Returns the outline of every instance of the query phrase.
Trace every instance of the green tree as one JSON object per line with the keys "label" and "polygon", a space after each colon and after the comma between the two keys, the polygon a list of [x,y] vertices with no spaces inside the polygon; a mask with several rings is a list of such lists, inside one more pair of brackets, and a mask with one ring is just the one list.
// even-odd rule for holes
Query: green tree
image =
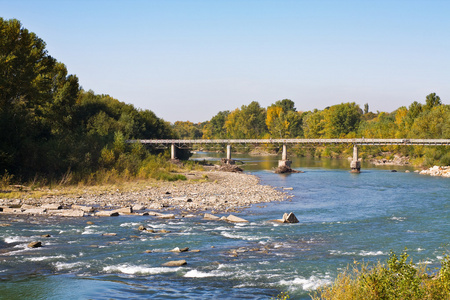
{"label": "green tree", "polygon": [[432,93],[428,95],[427,94],[426,99],[425,110],[430,110],[435,107],[441,105],[442,105],[442,103],[439,96],[436,95],[436,93]]}
{"label": "green tree", "polygon": [[218,138],[216,139],[226,138],[227,134],[226,135],[225,123],[227,118],[230,113],[229,111],[222,111],[218,113],[211,119],[211,120],[207,122],[203,128],[203,138],[208,139],[213,139]]}

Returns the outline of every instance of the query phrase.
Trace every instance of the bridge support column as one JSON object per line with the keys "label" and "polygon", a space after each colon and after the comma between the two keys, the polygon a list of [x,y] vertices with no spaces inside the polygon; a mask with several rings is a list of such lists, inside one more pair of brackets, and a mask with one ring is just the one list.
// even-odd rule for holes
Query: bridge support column
{"label": "bridge support column", "polygon": [[175,144],[171,144],[171,160],[174,160],[178,159],[176,157],[176,148]]}
{"label": "bridge support column", "polygon": [[360,173],[361,166],[361,162],[358,159],[358,150],[357,145],[354,145],[353,148],[353,156],[350,167],[351,167],[351,172],[354,173]]}
{"label": "bridge support column", "polygon": [[278,165],[279,169],[281,167],[286,167],[290,168],[292,162],[287,159],[287,149],[286,144],[283,144],[282,149],[282,158],[283,159],[279,160]]}
{"label": "bridge support column", "polygon": [[231,160],[231,145],[227,145],[227,149],[226,158],[227,160]]}

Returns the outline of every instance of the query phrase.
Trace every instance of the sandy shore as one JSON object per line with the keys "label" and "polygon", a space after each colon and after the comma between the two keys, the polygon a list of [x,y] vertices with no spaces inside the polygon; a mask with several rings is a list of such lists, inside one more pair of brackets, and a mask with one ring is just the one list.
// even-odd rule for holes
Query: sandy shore
{"label": "sandy shore", "polygon": [[0,199],[1,214],[24,214],[41,215],[52,214],[72,217],[76,216],[99,215],[101,211],[116,211],[120,214],[144,213],[149,210],[164,211],[177,211],[181,214],[196,214],[208,211],[213,213],[228,212],[237,212],[253,204],[286,200],[289,196],[285,193],[270,186],[260,185],[258,177],[248,174],[213,171],[195,171],[191,173],[186,173],[187,181],[166,182],[158,181],[142,181],[138,183],[125,185],[118,188],[116,186],[89,188],[79,188],[75,191],[54,190],[39,198],[30,198],[24,197],[12,199]]}

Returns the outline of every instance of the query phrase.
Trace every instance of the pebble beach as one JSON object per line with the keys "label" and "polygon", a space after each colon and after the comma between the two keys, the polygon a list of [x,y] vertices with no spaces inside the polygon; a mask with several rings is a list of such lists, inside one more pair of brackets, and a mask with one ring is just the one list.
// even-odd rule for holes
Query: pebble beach
{"label": "pebble beach", "polygon": [[289,197],[285,192],[259,183],[258,177],[248,174],[217,171],[198,171],[191,173],[186,173],[187,181],[168,182],[151,180],[135,185],[120,188],[114,187],[99,189],[79,189],[74,193],[50,193],[38,198],[6,198],[0,199],[1,214],[57,215],[71,217],[129,214],[146,214],[149,210],[156,211],[175,211],[180,214],[199,214],[209,211],[213,213],[228,212],[238,212],[253,204],[285,200]]}

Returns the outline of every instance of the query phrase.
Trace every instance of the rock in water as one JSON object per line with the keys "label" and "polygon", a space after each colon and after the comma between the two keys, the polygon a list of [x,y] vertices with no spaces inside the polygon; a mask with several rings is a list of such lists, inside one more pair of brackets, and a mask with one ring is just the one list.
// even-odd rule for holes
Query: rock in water
{"label": "rock in water", "polygon": [[239,223],[248,222],[248,221],[239,217],[233,215],[229,215],[226,219],[228,222],[232,222]]}
{"label": "rock in water", "polygon": [[299,221],[296,217],[293,212],[288,213],[290,214],[285,213],[283,216],[283,223],[299,223]]}
{"label": "rock in water", "polygon": [[35,248],[42,247],[42,243],[39,241],[35,241],[37,242],[32,242],[28,244],[28,247],[31,248]]}
{"label": "rock in water", "polygon": [[170,261],[163,264],[161,265],[164,266],[173,267],[182,266],[187,264],[186,260],[179,260],[177,261]]}
{"label": "rock in water", "polygon": [[204,215],[204,219],[207,220],[219,220],[220,218],[216,216],[211,214],[205,213]]}

